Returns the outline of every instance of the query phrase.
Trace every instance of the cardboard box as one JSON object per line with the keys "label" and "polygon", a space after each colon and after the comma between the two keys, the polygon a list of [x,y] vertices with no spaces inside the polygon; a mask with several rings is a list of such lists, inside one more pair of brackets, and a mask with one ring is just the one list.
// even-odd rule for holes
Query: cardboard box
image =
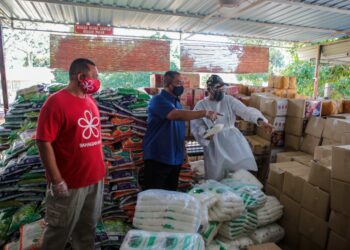
{"label": "cardboard box", "polygon": [[263,244],[262,244],[251,246],[248,247],[247,250],[283,250],[274,243],[265,243]]}
{"label": "cardboard box", "polygon": [[282,89],[284,88],[283,77],[284,76],[274,76],[273,80],[274,84],[274,88],[278,89]]}
{"label": "cardboard box", "polygon": [[280,225],[285,229],[285,240],[287,244],[292,246],[296,248],[291,248],[294,249],[298,249],[299,244],[300,240],[299,228],[300,216],[301,207],[300,204],[294,201],[287,196],[283,194],[282,193],[280,200],[281,203],[284,207],[283,216],[280,221]]}
{"label": "cardboard box", "polygon": [[261,110],[261,106],[260,108],[261,103],[261,99],[264,98],[276,98],[270,93],[253,93],[251,96],[250,106],[256,108],[256,109]]}
{"label": "cardboard box", "polygon": [[313,156],[308,154],[307,154],[303,156],[295,156],[293,159],[293,160],[306,166],[311,168],[313,159]]}
{"label": "cardboard box", "polygon": [[266,140],[269,140],[271,143],[271,147],[283,147],[284,145],[284,132],[280,131],[276,131],[272,132],[272,133],[262,127],[257,127],[256,132],[256,134]]}
{"label": "cardboard box", "polygon": [[307,181],[309,176],[310,170],[311,169],[307,167],[301,164],[302,168],[288,171],[285,172],[284,176],[283,189],[283,193],[284,193],[293,199],[297,202],[301,202],[304,185]]}
{"label": "cardboard box", "polygon": [[342,139],[341,143],[342,145],[346,145],[350,144],[350,133],[344,133]]}
{"label": "cardboard box", "polygon": [[285,148],[293,150],[299,151],[303,140],[303,137],[300,137],[292,135],[285,133]]}
{"label": "cardboard box", "polygon": [[194,89],[194,94],[193,94],[194,96],[193,101],[195,106],[201,99],[202,101],[205,97],[206,90],[202,89]]}
{"label": "cardboard box", "polygon": [[269,76],[268,81],[268,88],[274,88],[274,76]]}
{"label": "cardboard box", "polygon": [[271,185],[267,183],[265,186],[265,193],[268,195],[276,197],[278,199],[280,199],[281,193],[281,191]]}
{"label": "cardboard box", "polygon": [[270,158],[270,163],[276,163],[277,155],[279,153],[284,152],[284,148],[280,148],[276,147],[277,148],[273,148],[271,149]]}
{"label": "cardboard box", "polygon": [[285,96],[289,99],[293,99],[296,98],[297,92],[295,89],[288,89],[287,92],[287,96]]}
{"label": "cardboard box", "polygon": [[305,100],[301,99],[289,99],[288,102],[287,116],[290,117],[294,117],[302,119],[305,118]]}
{"label": "cardboard box", "polygon": [[322,138],[322,144],[320,145],[324,146],[328,146],[339,145],[339,143],[333,141],[333,140],[325,138]]}
{"label": "cardboard box", "polygon": [[335,146],[333,147],[332,156],[332,178],[335,179],[346,182],[350,183],[350,145],[345,145],[343,146]]}
{"label": "cardboard box", "polygon": [[315,137],[322,137],[323,131],[325,127],[326,120],[320,117],[312,117],[308,119],[307,125],[305,130],[305,134],[311,135]]}
{"label": "cardboard box", "polygon": [[322,250],[325,248],[322,248],[314,242],[303,235],[301,237],[300,246],[299,250]]}
{"label": "cardboard box", "polygon": [[285,123],[285,132],[289,134],[297,136],[301,136],[303,135],[304,125],[306,124],[306,120],[302,119],[304,118],[291,117],[287,117]]}
{"label": "cardboard box", "polygon": [[200,75],[198,74],[185,73],[181,73],[182,78],[183,80],[183,84],[184,88],[200,88]]}
{"label": "cardboard box", "polygon": [[350,100],[344,100],[342,101],[343,105],[343,112],[346,113],[350,113]]}
{"label": "cardboard box", "polygon": [[296,89],[297,87],[297,80],[295,76],[291,76],[290,78],[289,76],[289,89]]}
{"label": "cardboard box", "polygon": [[150,87],[153,88],[163,88],[164,86],[163,87],[164,83],[163,85],[164,81],[163,83],[164,76],[161,74],[153,74],[151,75],[150,76]]}
{"label": "cardboard box", "polygon": [[180,103],[184,106],[188,106],[193,107],[194,103],[194,90],[192,89],[184,89],[184,93],[180,96]]}
{"label": "cardboard box", "polygon": [[318,187],[308,183],[305,183],[304,186],[301,203],[301,206],[321,219],[326,220],[324,221],[328,220],[329,214],[330,200],[330,196],[327,192],[323,191]]}
{"label": "cardboard box", "polygon": [[331,167],[322,165],[316,162],[313,162],[311,167],[308,182],[320,188],[328,193],[330,193],[331,189]]}
{"label": "cardboard box", "polygon": [[350,242],[348,239],[341,237],[335,233],[331,231],[329,237],[327,250],[349,250],[350,248]]}
{"label": "cardboard box", "polygon": [[331,209],[342,213],[347,216],[350,216],[350,201],[349,197],[350,191],[350,183],[348,183],[332,179],[331,182]]}
{"label": "cardboard box", "polygon": [[341,103],[335,100],[324,100],[322,103],[322,116],[328,116],[337,114],[341,112],[342,112],[343,107],[342,107]]}
{"label": "cardboard box", "polygon": [[334,211],[332,211],[329,220],[329,228],[334,232],[340,236],[346,238],[350,239],[350,217],[344,215],[338,212]]}
{"label": "cardboard box", "polygon": [[235,124],[238,129],[243,133],[253,133],[255,132],[255,128],[257,126],[253,123],[247,121],[241,120],[236,120],[236,124]]}
{"label": "cardboard box", "polygon": [[272,117],[281,116],[285,116],[287,115],[288,99],[274,98],[269,97],[269,98],[263,97],[265,98],[261,98],[260,103],[260,109],[262,113]]}
{"label": "cardboard box", "polygon": [[332,158],[332,146],[326,145],[328,146],[318,146],[315,148],[314,155],[314,160],[325,166],[331,166]]}
{"label": "cardboard box", "polygon": [[300,151],[292,151],[290,152],[282,152],[277,154],[277,158],[276,162],[285,162],[294,161],[294,157],[299,156],[304,156],[309,155],[305,153]]}
{"label": "cardboard box", "polygon": [[276,163],[270,164],[269,173],[267,182],[275,188],[281,191],[282,191],[283,187],[284,179],[284,172],[296,169],[304,168],[304,166],[299,163],[295,162],[283,162],[281,163]]}
{"label": "cardboard box", "polygon": [[273,127],[275,131],[284,131],[285,129],[286,117],[283,116],[279,117],[275,117],[265,116],[265,117],[268,121]]}
{"label": "cardboard box", "polygon": [[328,224],[326,221],[319,218],[313,214],[302,208],[300,213],[300,217],[299,232],[306,237],[322,248],[325,248],[326,246],[327,241],[328,237]]}
{"label": "cardboard box", "polygon": [[304,138],[300,150],[311,155],[314,155],[315,148],[320,145],[321,141],[321,138],[319,137],[315,137],[311,135],[306,135]]}
{"label": "cardboard box", "polygon": [[254,136],[246,136],[246,138],[255,156],[256,155],[261,155],[266,154],[269,152],[271,143],[270,142],[270,141],[264,139],[256,135],[252,135]]}
{"label": "cardboard box", "polygon": [[325,138],[332,140],[333,142],[340,143],[342,142],[342,138],[344,134],[345,133],[349,133],[350,131],[350,122],[347,120],[342,119],[328,118],[327,120],[326,118],[325,128],[322,137]]}

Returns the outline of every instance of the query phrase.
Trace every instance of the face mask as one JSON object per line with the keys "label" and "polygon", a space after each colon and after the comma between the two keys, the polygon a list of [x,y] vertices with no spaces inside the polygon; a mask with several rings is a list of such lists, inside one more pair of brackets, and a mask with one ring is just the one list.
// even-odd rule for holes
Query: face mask
{"label": "face mask", "polygon": [[101,84],[99,80],[92,78],[84,78],[81,83],[81,86],[82,90],[88,94],[93,94],[97,92],[100,88]]}
{"label": "face mask", "polygon": [[182,95],[184,91],[184,87],[182,86],[174,86],[172,92],[174,95],[178,97]]}
{"label": "face mask", "polygon": [[215,92],[214,90],[214,95],[213,97],[215,101],[221,101],[224,97],[225,93],[223,91],[217,90]]}

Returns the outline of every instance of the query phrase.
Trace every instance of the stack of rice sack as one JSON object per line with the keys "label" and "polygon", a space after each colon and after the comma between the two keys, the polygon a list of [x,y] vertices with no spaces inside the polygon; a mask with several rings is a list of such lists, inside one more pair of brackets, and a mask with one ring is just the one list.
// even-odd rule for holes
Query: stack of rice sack
{"label": "stack of rice sack", "polygon": [[103,214],[104,218],[132,219],[136,205],[137,193],[141,191],[138,179],[138,173],[143,167],[143,154],[142,147],[143,139],[146,129],[146,124],[145,119],[147,116],[146,109],[149,96],[134,89],[122,89],[114,90],[108,89],[101,92],[95,96],[101,114],[101,118],[103,149],[109,171],[105,181],[105,190]]}
{"label": "stack of rice sack", "polygon": [[188,192],[194,185],[194,174],[189,163],[184,163],[181,167],[180,172],[178,186],[178,191],[181,192]]}
{"label": "stack of rice sack", "polygon": [[34,141],[35,135],[36,123],[42,106],[48,95],[48,91],[43,85],[38,85],[22,90],[18,91],[16,101],[10,108],[5,117],[5,122],[0,129],[0,141],[2,150],[6,149],[2,154],[2,160],[0,170],[0,246],[11,238],[19,235],[19,229],[21,225],[40,219],[44,213],[44,201],[46,189],[46,185],[45,172],[40,160],[39,153]]}
{"label": "stack of rice sack", "polygon": [[[249,245],[260,244],[270,242],[277,242],[284,237],[284,230],[280,226],[274,223],[283,215],[283,207],[276,198],[264,194],[261,189],[264,186],[252,175],[248,171],[240,170],[235,173],[230,175],[230,178],[224,179],[220,183],[210,180],[192,189],[189,193],[201,202],[202,226],[201,233],[208,249],[246,249]],[[205,211],[209,212],[207,213],[208,224],[202,218],[206,218]]]}
{"label": "stack of rice sack", "polygon": [[178,192],[161,190],[148,190],[138,194],[137,204],[133,221],[133,226],[139,230],[133,230],[129,231],[120,249],[195,249],[204,250],[204,242],[200,235],[196,233],[200,227],[201,221],[200,207],[200,202],[195,198],[188,194]]}

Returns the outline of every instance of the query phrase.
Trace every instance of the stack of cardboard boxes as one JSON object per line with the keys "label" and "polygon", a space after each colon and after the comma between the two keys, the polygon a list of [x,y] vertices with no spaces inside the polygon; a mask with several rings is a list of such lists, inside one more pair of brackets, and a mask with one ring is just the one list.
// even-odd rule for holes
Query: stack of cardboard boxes
{"label": "stack of cardboard boxes", "polygon": [[269,79],[268,84],[268,88],[265,88],[265,92],[268,92],[273,94],[276,96],[284,98],[295,98],[297,93],[296,90],[297,85],[296,81],[296,77],[280,76],[270,76]]}
{"label": "stack of cardboard boxes", "polygon": [[328,250],[345,250],[350,249],[350,201],[349,197],[350,191],[350,144],[345,146],[334,146],[332,153],[332,161],[331,184],[331,210],[332,210],[329,222],[329,227],[331,231],[329,237],[328,246]]}

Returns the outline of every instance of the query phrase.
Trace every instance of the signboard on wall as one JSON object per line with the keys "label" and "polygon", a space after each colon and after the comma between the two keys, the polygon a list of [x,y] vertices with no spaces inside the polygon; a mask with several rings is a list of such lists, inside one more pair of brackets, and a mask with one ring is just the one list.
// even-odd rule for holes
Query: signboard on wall
{"label": "signboard on wall", "polygon": [[75,25],[74,26],[74,33],[78,34],[82,34],[99,35],[113,35],[113,27],[108,26],[92,25],[81,25],[77,24]]}
{"label": "signboard on wall", "polygon": [[201,44],[187,43],[181,45],[181,58],[180,56],[181,71],[188,72],[197,72],[220,73],[263,73],[268,72],[269,60],[269,52],[268,48],[248,46],[238,45],[232,45],[224,44],[226,45],[214,44]]}
{"label": "signboard on wall", "polygon": [[170,64],[170,44],[168,41],[152,40],[130,39],[92,37],[74,36],[50,35],[50,67],[55,68],[68,70],[71,62],[77,58],[87,58],[95,62],[100,71],[112,72],[135,71],[155,72],[160,71],[165,71],[169,70]]}

